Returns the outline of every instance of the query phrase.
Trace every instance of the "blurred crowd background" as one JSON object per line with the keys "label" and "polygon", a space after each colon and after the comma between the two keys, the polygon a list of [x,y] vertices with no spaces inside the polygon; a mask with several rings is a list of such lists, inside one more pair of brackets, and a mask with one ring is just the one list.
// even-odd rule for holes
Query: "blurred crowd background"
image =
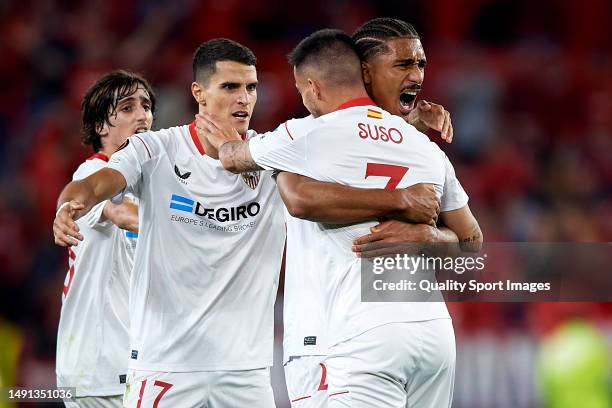
{"label": "blurred crowd background", "polygon": [[[214,37],[227,37],[248,45],[258,56],[259,92],[252,128],[263,132],[289,118],[305,115],[284,55],[302,38],[319,28],[336,27],[351,33],[366,20],[379,16],[397,17],[413,23],[421,35],[428,61],[421,98],[442,104],[452,113],[455,143],[443,147],[456,168],[487,241],[554,241],[612,242],[612,3],[607,0],[515,0],[415,1],[317,0],[305,2],[216,0],[156,1],[0,1],[0,320],[0,385],[54,385],[55,339],[67,259],[66,251],[53,245],[51,226],[58,194],[80,162],[92,153],[80,143],[80,101],[87,87],[103,74],[117,68],[131,69],[147,77],[158,93],[159,108],[154,122],[155,129],[191,122],[197,109],[190,93],[192,53],[201,42]],[[536,369],[542,343],[563,328],[562,323],[576,318],[594,328],[593,336],[611,339],[612,308],[605,304],[480,304],[450,304],[457,334],[458,365],[454,408],[535,407],[548,405]],[[280,408],[286,406],[279,353],[274,384]],[[283,333],[279,308],[276,333],[279,341]]]}

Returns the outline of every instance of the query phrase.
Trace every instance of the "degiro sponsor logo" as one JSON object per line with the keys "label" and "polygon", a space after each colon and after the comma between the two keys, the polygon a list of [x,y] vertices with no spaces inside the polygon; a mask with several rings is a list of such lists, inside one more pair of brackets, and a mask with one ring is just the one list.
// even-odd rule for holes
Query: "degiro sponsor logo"
{"label": "degiro sponsor logo", "polygon": [[176,210],[194,214],[198,216],[203,217],[220,222],[235,221],[256,216],[260,210],[260,205],[256,202],[252,202],[246,205],[226,208],[227,207],[207,208],[202,204],[189,198],[174,194],[173,193],[170,203],[170,208]]}

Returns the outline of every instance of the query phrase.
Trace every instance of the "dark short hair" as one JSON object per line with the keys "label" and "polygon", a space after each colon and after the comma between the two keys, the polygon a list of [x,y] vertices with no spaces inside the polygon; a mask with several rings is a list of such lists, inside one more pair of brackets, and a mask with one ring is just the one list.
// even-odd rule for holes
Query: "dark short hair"
{"label": "dark short hair", "polygon": [[288,56],[288,62],[298,70],[304,69],[306,67],[311,67],[320,72],[323,79],[334,85],[352,85],[357,81],[361,82],[361,72],[360,61],[352,40],[347,34],[340,30],[334,29],[322,29],[312,34],[301,41]]}
{"label": "dark short hair", "polygon": [[257,61],[253,52],[247,47],[232,40],[224,38],[217,38],[205,42],[200,45],[195,52],[193,58],[193,76],[194,80],[205,84],[216,69],[216,63],[220,61],[232,61],[255,67]]}
{"label": "dark short hair", "polygon": [[156,98],[152,88],[146,79],[135,73],[123,70],[118,70],[105,75],[94,83],[86,92],[81,104],[82,118],[82,140],[85,145],[91,145],[94,151],[97,152],[102,148],[101,137],[98,131],[99,127],[105,123],[110,126],[110,116],[115,115],[118,103],[122,99],[133,95],[139,87],[144,88],[147,92],[151,101],[151,111],[155,113]]}
{"label": "dark short hair", "polygon": [[387,39],[404,37],[409,38],[419,39],[420,37],[417,31],[410,23],[394,18],[383,17],[373,19],[366,22],[355,31],[352,36],[355,46],[361,60],[366,61],[376,55],[388,52],[389,49],[386,43]]}

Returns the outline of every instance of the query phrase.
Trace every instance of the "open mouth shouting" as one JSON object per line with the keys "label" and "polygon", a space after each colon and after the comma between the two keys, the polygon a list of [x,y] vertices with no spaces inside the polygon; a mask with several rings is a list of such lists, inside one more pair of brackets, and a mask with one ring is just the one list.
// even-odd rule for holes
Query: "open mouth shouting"
{"label": "open mouth shouting", "polygon": [[413,85],[413,86],[402,89],[399,96],[399,109],[402,115],[406,115],[414,109],[416,98],[421,89],[417,84],[417,86]]}

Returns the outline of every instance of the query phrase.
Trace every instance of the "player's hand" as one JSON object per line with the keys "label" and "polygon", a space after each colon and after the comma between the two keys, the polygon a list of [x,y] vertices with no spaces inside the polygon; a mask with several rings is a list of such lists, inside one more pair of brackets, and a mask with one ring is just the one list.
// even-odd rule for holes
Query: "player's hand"
{"label": "player's hand", "polygon": [[242,140],[240,135],[232,126],[209,114],[202,114],[198,113],[195,117],[195,125],[196,131],[200,137],[204,137],[212,144],[214,148],[219,149],[225,142],[236,140]]}
{"label": "player's hand", "polygon": [[403,209],[404,210],[390,214],[389,217],[398,220],[408,222],[429,224],[435,227],[440,209],[440,201],[436,194],[433,184],[419,183],[404,189],[394,190],[399,194]]}
{"label": "player's hand", "polygon": [[416,107],[408,114],[408,122],[417,128],[420,132],[425,132],[429,129],[435,130],[441,133],[441,138],[448,143],[451,143],[453,138],[453,129],[450,114],[443,106],[422,100],[418,101]]}
{"label": "player's hand", "polygon": [[437,228],[429,225],[405,223],[394,220],[387,220],[371,228],[371,233],[357,238],[353,240],[352,250],[358,257],[369,258],[399,254],[416,254],[421,252],[424,245],[435,241],[437,236]]}
{"label": "player's hand", "polygon": [[79,228],[74,219],[78,210],[82,210],[85,206],[78,202],[73,200],[59,210],[53,222],[53,229],[55,244],[65,247],[75,246],[78,245],[78,241],[83,241],[83,236],[79,233]]}

